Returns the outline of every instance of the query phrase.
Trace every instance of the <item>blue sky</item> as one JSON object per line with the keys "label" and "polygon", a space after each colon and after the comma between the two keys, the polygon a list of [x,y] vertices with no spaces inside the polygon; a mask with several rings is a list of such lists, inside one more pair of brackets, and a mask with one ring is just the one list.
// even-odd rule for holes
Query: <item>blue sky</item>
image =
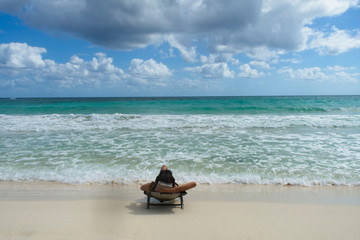
{"label": "blue sky", "polygon": [[142,1],[110,0],[106,1],[88,0],[57,1],[39,0],[0,0],[0,97],[87,97],[126,96],[217,96],[278,95],[311,95],[360,94],[360,0],[297,0],[293,1],[279,0],[225,1],[197,0],[163,1],[150,0]]}

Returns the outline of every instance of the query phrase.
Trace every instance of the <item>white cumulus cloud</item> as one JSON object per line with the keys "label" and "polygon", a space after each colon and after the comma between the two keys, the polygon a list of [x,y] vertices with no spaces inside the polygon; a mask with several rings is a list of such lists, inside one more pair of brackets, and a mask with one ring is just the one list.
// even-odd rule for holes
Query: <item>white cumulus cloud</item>
{"label": "white cumulus cloud", "polygon": [[40,68],[45,66],[45,62],[42,58],[42,54],[46,53],[46,48],[34,47],[30,46],[26,43],[4,43],[0,45],[0,68],[16,69],[27,68]]}
{"label": "white cumulus cloud", "polygon": [[287,67],[289,68],[284,68],[279,70],[279,73],[288,73],[291,78],[305,80],[317,80],[321,81],[322,80],[326,80],[327,76],[323,73],[319,67],[304,68],[302,69],[292,70],[294,69]]}
{"label": "white cumulus cloud", "polygon": [[329,66],[322,70],[320,67],[314,67],[298,69],[295,70],[289,67],[285,67],[279,70],[278,69],[278,73],[288,75],[290,78],[298,80],[324,81],[339,82],[358,82],[360,73],[352,71],[356,68],[349,67],[333,66]]}
{"label": "white cumulus cloud", "polygon": [[131,85],[137,85],[138,87],[142,87],[148,85],[158,86],[163,87],[167,86],[169,78],[173,75],[172,71],[165,65],[162,63],[158,63],[152,59],[147,60],[137,59],[133,59],[130,64],[128,71],[130,75],[130,79],[128,83]]}
{"label": "white cumulus cloud", "polygon": [[220,63],[215,63],[200,65],[202,66],[190,67],[184,68],[185,71],[189,71],[190,72],[199,74],[204,77],[207,78],[233,78],[235,74],[234,75],[234,71],[230,70],[229,65],[228,67],[227,63],[222,62]]}
{"label": "white cumulus cloud", "polygon": [[248,64],[244,64],[239,67],[240,71],[239,75],[237,76],[244,78],[256,78],[265,76],[265,73],[263,72],[258,72],[257,69],[252,69],[250,65]]}
{"label": "white cumulus cloud", "polygon": [[265,69],[268,69],[266,70],[270,69],[270,65],[267,63],[263,61],[251,61],[250,64],[251,65]]}
{"label": "white cumulus cloud", "polygon": [[129,73],[133,76],[135,77],[148,78],[168,78],[172,76],[172,72],[171,71],[167,66],[162,63],[157,63],[155,60],[151,59],[144,61],[146,60],[138,59],[133,59],[131,62],[129,69]]}
{"label": "white cumulus cloud", "polygon": [[110,85],[143,84],[164,85],[167,79],[171,78],[173,73],[167,66],[152,59],[147,60],[137,59],[133,59],[130,63],[129,71],[124,71],[113,64],[113,59],[107,56],[103,53],[96,53],[94,57],[88,61],[75,55],[71,57],[69,61],[65,63],[58,63],[50,59],[44,59],[42,55],[47,52],[45,48],[33,47],[25,43],[8,43],[6,44],[0,44],[0,85],[5,86],[38,82],[45,82],[66,88],[70,88],[81,85],[88,85],[99,86],[102,84]]}
{"label": "white cumulus cloud", "polygon": [[103,53],[97,53],[89,62],[77,56],[72,56],[70,61],[64,64],[56,63],[50,60],[47,60],[47,67],[42,70],[43,71],[38,72],[38,77],[42,76],[46,80],[53,80],[59,82],[60,86],[69,88],[78,85],[88,84],[99,85],[105,82],[110,84],[114,84],[121,83],[126,76],[126,73],[121,69],[112,64],[113,59],[108,57]]}
{"label": "white cumulus cloud", "polygon": [[310,48],[314,49],[322,55],[326,55],[328,54],[333,55],[337,55],[347,51],[354,48],[360,48],[360,32],[351,33],[350,31],[340,30],[333,25],[332,32],[328,34],[325,34],[321,32],[313,32],[314,39],[310,41]]}

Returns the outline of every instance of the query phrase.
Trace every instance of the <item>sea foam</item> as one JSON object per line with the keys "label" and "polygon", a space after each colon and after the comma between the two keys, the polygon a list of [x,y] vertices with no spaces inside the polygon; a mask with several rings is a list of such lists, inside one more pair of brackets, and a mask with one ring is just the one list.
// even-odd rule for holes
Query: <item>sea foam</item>
{"label": "sea foam", "polygon": [[27,181],[54,181],[77,184],[118,182],[125,183],[153,180],[160,166],[167,163],[174,171],[175,176],[180,182],[195,181],[202,183],[274,184],[309,185],[360,185],[360,115],[354,114],[297,114],[293,115],[269,114],[246,115],[226,114],[217,115],[205,114],[168,115],[163,114],[72,114],[0,115],[0,180]]}
{"label": "sea foam", "polygon": [[0,123],[2,126],[0,132],[38,132],[61,131],[91,131],[112,130],[131,129],[136,130],[159,129],[197,129],[201,130],[206,129],[235,129],[266,128],[295,128],[300,127],[323,128],[355,128],[360,127],[360,115],[307,115],[297,116],[265,115],[145,115],[123,114],[92,114],[88,115],[76,114],[26,115],[21,116],[13,115],[6,115],[0,114]]}

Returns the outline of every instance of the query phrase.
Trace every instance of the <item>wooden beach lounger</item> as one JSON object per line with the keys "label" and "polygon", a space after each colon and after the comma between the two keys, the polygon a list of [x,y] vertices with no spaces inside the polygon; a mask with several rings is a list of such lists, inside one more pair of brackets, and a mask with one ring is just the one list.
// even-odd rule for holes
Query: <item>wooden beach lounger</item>
{"label": "wooden beach lounger", "polygon": [[[183,195],[184,196],[188,193],[184,192],[174,193],[154,192],[144,192],[145,195],[147,195],[147,209],[151,208],[150,207],[150,205],[163,206],[181,206],[181,209],[183,209],[184,205]],[[180,203],[167,203],[163,204],[163,202],[167,202],[176,200],[176,198],[180,198]],[[151,203],[151,197],[156,199],[162,203]]]}
{"label": "wooden beach lounger", "polygon": [[[184,202],[183,197],[188,193],[185,191],[195,187],[197,183],[193,182],[188,183],[178,186],[172,187],[172,185],[167,183],[159,182],[156,187],[155,190],[150,192],[148,191],[150,183],[144,185],[140,188],[144,191],[144,193],[147,197],[147,208],[149,209],[151,204],[152,205],[173,206],[180,206],[183,210]],[[156,199],[162,203],[176,200],[176,198],[180,198],[180,203],[176,203],[160,204],[151,203],[151,198],[155,198]],[[148,185],[145,187],[143,186]]]}

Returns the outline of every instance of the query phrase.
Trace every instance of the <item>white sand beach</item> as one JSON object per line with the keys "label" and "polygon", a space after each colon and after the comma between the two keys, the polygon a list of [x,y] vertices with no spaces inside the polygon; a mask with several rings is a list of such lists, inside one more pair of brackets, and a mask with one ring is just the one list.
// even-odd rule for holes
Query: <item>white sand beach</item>
{"label": "white sand beach", "polygon": [[149,211],[146,207],[146,198],[139,189],[140,184],[124,185],[72,185],[52,183],[28,183],[0,182],[0,239],[5,240],[29,239],[33,240],[64,239],[84,240],[93,239],[157,239],[278,239],[332,239],[353,240],[360,239],[360,187],[295,187],[256,185],[200,185],[189,191],[185,199],[185,206],[183,210],[179,208],[151,206]]}

